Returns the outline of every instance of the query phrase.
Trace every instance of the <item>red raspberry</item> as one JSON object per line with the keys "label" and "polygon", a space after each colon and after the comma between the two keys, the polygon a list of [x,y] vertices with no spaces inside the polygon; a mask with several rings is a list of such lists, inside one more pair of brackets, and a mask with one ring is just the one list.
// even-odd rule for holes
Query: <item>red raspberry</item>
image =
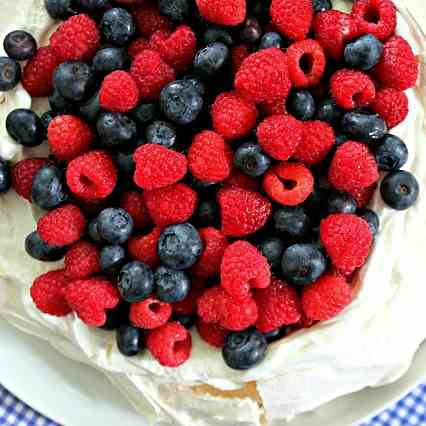
{"label": "red raspberry", "polygon": [[157,246],[158,240],[161,234],[162,230],[161,228],[154,228],[149,234],[135,237],[131,238],[128,243],[128,247],[129,255],[134,259],[145,263],[152,268],[156,267],[160,262],[157,252]]}
{"label": "red raspberry", "polygon": [[352,10],[352,15],[358,26],[360,34],[371,34],[383,41],[389,38],[395,32],[397,21],[395,4],[390,0],[357,0],[354,4]]}
{"label": "red raspberry", "polygon": [[24,159],[17,162],[13,167],[11,173],[12,186],[16,193],[31,203],[31,196],[32,184],[33,180],[39,169],[46,165],[52,164],[51,162],[44,158],[32,158],[30,159]]}
{"label": "red raspberry", "polygon": [[100,253],[98,248],[92,243],[85,241],[80,241],[71,247],[66,254],[64,259],[65,269],[65,274],[68,279],[73,280],[88,278],[97,273],[101,272],[100,259]]}
{"label": "red raspberry", "polygon": [[198,320],[196,325],[198,333],[203,340],[210,345],[214,347],[220,348],[224,347],[226,335],[229,333],[223,327],[218,324],[212,323],[208,323],[201,320]]}
{"label": "red raspberry", "polygon": [[357,191],[368,187],[378,181],[379,177],[378,167],[374,157],[366,145],[358,142],[349,141],[338,147],[331,163],[328,175],[330,183],[338,190],[343,192],[347,192],[351,194]]}
{"label": "red raspberry", "polygon": [[233,152],[229,146],[222,137],[213,131],[205,130],[195,136],[188,152],[188,166],[191,173],[194,177],[203,182],[209,182],[213,183],[222,181],[229,177],[233,166]]}
{"label": "red raspberry", "polygon": [[185,327],[175,321],[164,325],[161,327],[149,333],[147,340],[147,348],[155,359],[162,365],[168,367],[177,367],[185,362],[190,356],[192,348],[192,339],[191,335]]}
{"label": "red raspberry", "polygon": [[163,87],[175,79],[175,71],[165,62],[164,62],[159,53],[151,50],[145,50],[136,56],[131,66],[130,72],[138,84],[140,95],[142,99],[154,100],[158,98]]}
{"label": "red raspberry", "polygon": [[279,48],[268,48],[252,54],[245,59],[238,72],[235,79],[235,85],[236,89],[249,99],[257,103],[267,102],[286,98],[291,89],[291,83],[288,70],[287,57]]}
{"label": "red raspberry", "polygon": [[374,183],[374,184],[368,187],[361,189],[356,190],[351,193],[352,196],[357,202],[358,207],[361,208],[365,207],[371,200],[373,197],[377,188],[377,183]]}
{"label": "red raspberry", "polygon": [[93,279],[79,280],[71,282],[65,290],[66,299],[69,305],[76,313],[81,320],[87,325],[91,327],[100,327],[104,325],[107,319],[106,310],[115,308],[120,301],[119,293],[116,287],[106,279],[94,278]]}
{"label": "red raspberry", "polygon": [[385,86],[401,90],[405,90],[409,88],[414,87],[417,81],[419,70],[417,58],[414,54],[410,45],[405,39],[399,36],[393,36],[384,44],[384,51],[380,61],[372,71],[376,79]]}
{"label": "red raspberry", "polygon": [[136,327],[149,330],[157,328],[167,323],[171,316],[172,312],[172,308],[170,304],[158,300],[152,296],[143,301],[131,304],[129,318],[131,323]]}
{"label": "red raspberry", "polygon": [[266,173],[263,182],[263,188],[272,200],[287,206],[295,206],[304,202],[313,191],[314,182],[314,178],[310,170],[302,164],[298,163],[280,163],[275,166]]}
{"label": "red raspberry", "polygon": [[197,301],[197,312],[200,318],[204,321],[208,323],[217,323],[221,320],[222,314],[221,310],[223,305],[223,300],[230,297],[224,290],[222,287],[216,286],[207,289],[203,294]]}
{"label": "red raspberry", "polygon": [[204,249],[201,255],[191,270],[194,275],[205,278],[212,277],[219,273],[221,263],[223,255],[229,243],[226,237],[218,230],[212,227],[199,229],[199,234],[202,240]]}
{"label": "red raspberry", "polygon": [[53,78],[54,72],[60,61],[50,47],[42,47],[37,50],[34,56],[30,59],[24,67],[22,77],[22,83],[27,92],[33,97],[48,97],[53,91]]}
{"label": "red raspberry", "polygon": [[224,188],[238,188],[243,189],[248,191],[257,192],[260,190],[260,184],[256,179],[252,178],[238,170],[234,169],[231,174],[229,178],[224,182]]}
{"label": "red raspberry", "polygon": [[61,115],[54,118],[49,125],[48,130],[48,142],[51,153],[59,160],[70,161],[82,154],[88,151],[95,138],[94,134],[89,126],[81,119],[75,116],[69,115]]}
{"label": "red raspberry", "polygon": [[126,191],[121,198],[120,203],[120,207],[127,211],[133,219],[135,229],[142,229],[148,227],[152,222],[147,209],[142,193],[137,191]]}
{"label": "red raspberry", "polygon": [[176,314],[181,315],[193,315],[196,311],[196,307],[197,301],[201,296],[204,292],[205,286],[204,282],[196,278],[191,281],[191,290],[187,297],[183,300],[179,302],[172,303],[173,310]]}
{"label": "red raspberry", "polygon": [[117,182],[117,171],[111,156],[105,151],[97,150],[99,151],[92,151],[74,159],[68,165],[66,173],[66,178],[68,186],[73,194],[84,200],[93,201],[105,199],[113,192]]}
{"label": "red raspberry", "polygon": [[341,272],[345,274],[350,274],[356,269],[363,266],[369,254],[373,241],[373,237],[368,223],[363,219],[353,214],[348,214],[341,213],[337,214],[332,214],[322,221],[320,225],[320,235],[321,241],[327,252],[334,266]]}
{"label": "red raspberry", "polygon": [[409,108],[408,99],[405,93],[397,89],[385,88],[377,92],[376,97],[371,106],[372,110],[380,115],[385,121],[389,129],[394,127],[404,121],[408,114]]}
{"label": "red raspberry", "polygon": [[314,14],[312,0],[300,0],[296,1],[292,0],[272,0],[270,11],[270,14],[272,21],[278,29],[284,36],[293,40],[301,40],[305,39],[311,27]]}
{"label": "red raspberry", "polygon": [[136,165],[136,171],[134,177],[135,184],[146,190],[150,190],[164,187],[176,183],[184,177],[187,171],[187,158],[182,154],[157,144],[145,144],[138,148],[134,154],[134,158]]}
{"label": "red raspberry", "polygon": [[336,72],[332,77],[330,81],[330,88],[332,96],[340,107],[349,110],[356,108],[367,106],[374,100],[376,92],[374,83],[367,74],[359,71],[355,71],[346,69],[343,69]]}
{"label": "red raspberry", "polygon": [[254,290],[254,299],[258,307],[258,319],[255,325],[258,330],[264,333],[272,331],[286,325],[294,324],[300,321],[301,317],[301,309],[299,297],[295,290],[283,281],[277,278],[272,278],[270,286],[264,289],[258,289]]}
{"label": "red raspberry", "polygon": [[235,76],[236,75],[245,59],[250,55],[249,48],[245,45],[240,45],[232,48],[231,53],[231,61],[232,67],[231,65],[233,75]]}
{"label": "red raspberry", "polygon": [[141,37],[131,42],[128,48],[128,53],[131,58],[135,60],[136,56],[145,50],[149,50],[150,46],[149,41],[148,41],[144,38]]}
{"label": "red raspberry", "polygon": [[274,115],[265,119],[257,128],[257,138],[260,145],[264,151],[274,159],[283,161],[288,159],[295,154],[297,148],[302,141],[303,129],[302,123],[291,116],[283,115]]}
{"label": "red raspberry", "polygon": [[295,159],[308,165],[312,165],[320,163],[327,155],[329,153],[335,142],[335,135],[332,127],[327,123],[320,121],[308,121],[303,123],[302,130],[302,139],[298,147],[294,156]]}
{"label": "red raspberry", "polygon": [[218,199],[221,209],[222,231],[225,235],[235,237],[242,237],[254,233],[265,225],[271,214],[272,208],[270,201],[258,193],[235,187],[229,187],[221,190],[218,195]]}
{"label": "red raspberry", "polygon": [[69,18],[59,26],[50,38],[50,45],[58,58],[62,62],[74,60],[81,61],[87,61],[91,59],[99,48],[101,39],[100,32],[95,21],[91,19],[88,15],[80,14]]}
{"label": "red raspberry", "polygon": [[166,18],[162,16],[159,12],[156,2],[152,1],[146,1],[141,6],[134,10],[133,14],[135,19],[137,28],[142,37],[148,38],[154,33],[159,30],[168,31],[172,31],[172,23]]}
{"label": "red raspberry", "polygon": [[197,193],[188,186],[184,184],[176,184],[166,187],[143,192],[144,194],[145,202],[151,217],[157,226],[164,227],[173,224],[187,222],[193,214],[197,205],[198,201]]}
{"label": "red raspberry", "polygon": [[66,277],[63,270],[57,270],[48,272],[38,277],[33,283],[30,291],[32,299],[38,310],[46,314],[57,316],[64,316],[72,312],[72,311],[67,302],[64,295],[65,290],[69,282]]}
{"label": "red raspberry", "polygon": [[352,300],[352,290],[349,284],[342,277],[329,275],[324,275],[319,280],[303,289],[302,298],[302,304],[303,310],[308,319],[324,321],[331,319],[340,313],[345,307],[349,305]]}
{"label": "red raspberry", "polygon": [[247,135],[255,127],[257,119],[257,112],[255,104],[241,97],[238,93],[232,92],[227,92],[219,95],[215,100],[211,108],[212,123],[214,130],[226,139],[232,140],[241,138]]}
{"label": "red raspberry", "polygon": [[288,113],[286,109],[286,99],[275,100],[277,101],[266,102],[259,105],[259,108],[262,114],[267,117],[267,116],[274,115],[288,115]]}
{"label": "red raspberry", "polygon": [[208,21],[220,25],[225,25],[234,26],[244,22],[246,15],[246,0],[195,0],[201,16]]}
{"label": "red raspberry", "polygon": [[322,46],[315,40],[307,39],[292,44],[287,50],[289,74],[293,85],[298,88],[303,88],[315,86],[319,83],[324,73],[326,64],[326,59]]}
{"label": "red raspberry", "polygon": [[269,286],[271,281],[271,274],[270,267],[266,259],[258,250],[258,249],[246,241],[237,241],[226,248],[223,257],[220,270],[221,281],[221,285],[235,300],[243,300],[250,296],[250,292],[251,288],[265,288]]}
{"label": "red raspberry", "polygon": [[37,226],[37,230],[42,240],[50,245],[59,246],[63,246],[70,245],[80,240],[85,230],[86,220],[81,210],[77,207],[71,204],[67,204],[51,211],[39,219]]}

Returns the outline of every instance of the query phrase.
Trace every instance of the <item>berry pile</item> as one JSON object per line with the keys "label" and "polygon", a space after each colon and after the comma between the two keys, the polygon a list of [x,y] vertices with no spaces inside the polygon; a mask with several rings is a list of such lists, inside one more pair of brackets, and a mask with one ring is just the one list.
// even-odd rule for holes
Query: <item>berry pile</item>
{"label": "berry pile", "polygon": [[21,30],[10,33],[3,42],[8,57],[0,58],[0,90],[9,91],[21,82],[31,97],[48,97],[50,108],[41,118],[27,108],[12,111],[5,122],[9,135],[22,147],[34,147],[48,140],[51,158],[26,158],[12,165],[0,160],[0,192],[13,188],[19,196],[47,211],[25,242],[27,254],[40,261],[56,261],[64,257],[64,267],[36,278],[30,292],[36,306],[45,314],[62,316],[74,313],[88,326],[116,330],[117,346],[124,356],[135,356],[146,347],[161,365],[176,368],[190,357],[192,344],[189,330],[194,324],[204,342],[223,349],[224,362],[233,369],[248,369],[263,360],[268,344],[296,330],[336,316],[352,301],[354,275],[365,264],[379,229],[379,217],[366,207],[378,185],[381,171],[388,173],[379,187],[384,201],[391,208],[403,211],[415,203],[420,189],[414,175],[402,170],[409,154],[403,140],[387,132],[406,118],[409,104],[404,90],[416,85],[419,64],[406,40],[395,34],[396,9],[391,0],[356,0],[351,14],[332,10],[330,1],[292,0],[253,1],[237,0],[123,1],[45,0],[50,16],[63,20],[46,45],[38,48],[33,36]]}

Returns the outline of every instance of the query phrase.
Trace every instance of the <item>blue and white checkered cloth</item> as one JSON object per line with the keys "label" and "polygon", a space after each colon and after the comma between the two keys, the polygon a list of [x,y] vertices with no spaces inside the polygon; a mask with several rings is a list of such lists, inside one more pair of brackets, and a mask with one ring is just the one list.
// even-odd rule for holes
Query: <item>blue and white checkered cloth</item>
{"label": "blue and white checkered cloth", "polygon": [[[426,425],[426,383],[415,389],[403,399],[366,423],[359,426],[417,426]],[[59,426],[58,424],[44,417],[16,398],[0,385],[0,426]]]}

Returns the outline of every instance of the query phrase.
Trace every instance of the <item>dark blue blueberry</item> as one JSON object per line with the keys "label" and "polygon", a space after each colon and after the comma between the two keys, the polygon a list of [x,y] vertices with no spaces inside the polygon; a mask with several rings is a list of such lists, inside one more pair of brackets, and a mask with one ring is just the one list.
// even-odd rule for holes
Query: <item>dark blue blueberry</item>
{"label": "dark blue blueberry", "polygon": [[381,194],[384,201],[390,208],[397,210],[405,210],[412,206],[417,200],[419,193],[419,185],[416,178],[409,172],[405,171],[395,171],[386,176],[382,182],[380,188]]}
{"label": "dark blue blueberry", "polygon": [[249,329],[244,331],[229,333],[226,337],[223,349],[223,357],[225,362],[230,368],[238,370],[246,370],[251,368],[260,363],[264,359],[268,345],[265,337],[262,333],[255,329]]}
{"label": "dark blue blueberry", "polygon": [[81,117],[85,120],[91,123],[95,123],[101,111],[99,96],[99,91],[97,91],[90,99],[79,107],[78,112]]}
{"label": "dark blue blueberry", "polygon": [[304,285],[309,284],[319,279],[320,276],[325,272],[326,266],[326,260],[322,252],[315,246],[311,244],[295,244],[286,249],[283,255],[282,262],[282,272],[285,279],[289,282],[296,285]]}
{"label": "dark blue blueberry", "polygon": [[171,20],[175,22],[179,22],[186,21],[190,16],[191,10],[193,5],[191,0],[159,0],[159,10],[162,15],[167,17]]}
{"label": "dark blue blueberry", "polygon": [[346,63],[351,67],[360,69],[366,71],[371,69],[378,64],[383,53],[383,45],[376,37],[371,34],[367,34],[346,45],[344,52],[344,58]]}
{"label": "dark blue blueberry", "polygon": [[304,121],[312,119],[314,117],[316,108],[315,100],[310,92],[306,90],[298,90],[292,92],[287,102],[287,106],[290,113],[295,117],[300,120]]}
{"label": "dark blue blueberry", "polygon": [[206,93],[206,87],[199,77],[192,75],[188,75],[183,77],[183,81],[191,87],[195,89],[200,95],[205,95]]}
{"label": "dark blue blueberry", "polygon": [[346,135],[342,134],[337,134],[335,139],[335,143],[336,147],[343,145],[344,143],[348,141],[348,139]]}
{"label": "dark blue blueberry", "polygon": [[102,272],[108,275],[114,275],[118,274],[121,269],[124,265],[126,261],[126,251],[122,246],[118,245],[110,245],[102,247],[100,254],[100,263],[102,270]]}
{"label": "dark blue blueberry", "polygon": [[17,86],[20,81],[21,77],[21,68],[19,63],[13,59],[6,57],[0,57],[0,91],[6,92],[11,90]]}
{"label": "dark blue blueberry", "polygon": [[107,11],[103,16],[100,25],[100,29],[102,33],[104,40],[109,43],[120,46],[124,46],[132,39],[136,32],[136,28],[134,20],[131,14],[122,8],[114,8]]}
{"label": "dark blue blueberry", "polygon": [[243,29],[241,30],[240,35],[241,40],[242,40],[249,43],[255,43],[259,40],[262,35],[262,30],[259,24],[259,23],[255,17],[248,17],[243,25]]}
{"label": "dark blue blueberry", "polygon": [[373,236],[375,236],[379,233],[380,225],[380,220],[377,214],[372,210],[367,208],[363,208],[358,210],[358,215],[362,218],[367,221],[367,222],[370,227]]}
{"label": "dark blue blueberry", "polygon": [[406,144],[398,137],[394,135],[388,134],[375,146],[375,158],[380,170],[385,171],[395,171],[401,169],[407,162],[409,153]]}
{"label": "dark blue blueberry", "polygon": [[104,325],[99,328],[110,331],[115,330],[124,325],[128,325],[129,320],[129,316],[130,306],[127,302],[121,302],[116,308],[112,309],[108,309],[105,311],[107,317],[106,321]]}
{"label": "dark blue blueberry", "polygon": [[112,244],[121,244],[127,241],[132,233],[134,224],[131,217],[124,209],[118,208],[107,208],[102,211],[97,218],[98,232],[102,239]]}
{"label": "dark blue blueberry", "polygon": [[306,210],[313,224],[318,224],[327,214],[327,202],[330,192],[328,188],[324,188],[317,184],[314,186],[314,190],[313,192],[306,202],[305,205]]}
{"label": "dark blue blueberry", "polygon": [[8,162],[2,159],[0,159],[0,193],[4,193],[8,191],[10,189],[11,185],[11,170],[10,166]]}
{"label": "dark blue blueberry", "polygon": [[346,193],[338,193],[336,192],[331,194],[327,201],[327,209],[329,214],[336,213],[345,213],[354,214],[357,209],[357,203],[355,199],[350,195]]}
{"label": "dark blue blueberry", "polygon": [[51,262],[58,261],[64,257],[69,247],[61,247],[53,246],[49,245],[42,240],[36,230],[27,236],[25,240],[25,249],[28,255],[37,260],[45,262]]}
{"label": "dark blue blueberry", "polygon": [[220,42],[231,47],[234,43],[232,36],[227,30],[221,27],[215,26],[210,26],[205,32],[202,40],[204,45],[208,45],[216,42]]}
{"label": "dark blue blueberry", "polygon": [[206,200],[202,200],[198,203],[197,208],[194,215],[194,222],[200,227],[205,227],[218,225],[220,221],[219,207],[217,203],[214,199],[208,199]]}
{"label": "dark blue blueberry", "polygon": [[45,5],[46,9],[50,16],[54,19],[59,19],[64,20],[73,15],[77,15],[78,11],[75,7],[75,0],[45,0]]}
{"label": "dark blue blueberry", "polygon": [[117,346],[121,354],[128,357],[135,356],[144,348],[144,338],[143,331],[137,328],[130,325],[123,325],[118,328],[116,338],[117,336]]}
{"label": "dark blue blueberry", "polygon": [[155,272],[154,276],[155,286],[155,292],[157,299],[167,303],[172,303],[184,300],[188,295],[191,289],[191,282],[187,274],[183,271],[178,271],[161,265]]}
{"label": "dark blue blueberry", "polygon": [[93,11],[105,8],[109,4],[109,0],[77,0],[78,3],[81,8],[88,11]]}
{"label": "dark blue blueberry", "polygon": [[5,51],[9,57],[18,61],[22,61],[30,59],[33,56],[37,49],[37,43],[34,37],[29,33],[25,31],[21,30],[17,30],[9,33],[5,38],[3,44]]}
{"label": "dark blue blueberry", "polygon": [[137,127],[134,121],[124,114],[115,112],[109,112],[107,113],[101,113],[98,118],[96,125],[97,132],[103,145],[109,149],[116,148],[122,148],[135,141],[137,134]]}
{"label": "dark blue blueberry", "polygon": [[174,321],[178,322],[186,328],[188,329],[192,328],[195,324],[197,320],[197,316],[195,315],[190,315],[178,314],[174,313],[172,317],[172,321]]}
{"label": "dark blue blueberry", "polygon": [[316,12],[321,12],[332,9],[332,5],[331,0],[313,0],[313,5],[315,13]]}
{"label": "dark blue blueberry", "polygon": [[173,147],[176,142],[177,135],[176,134],[176,130],[174,126],[164,121],[155,121],[147,127],[145,133],[147,143],[161,145],[167,148]]}
{"label": "dark blue blueberry", "polygon": [[130,59],[126,49],[122,48],[114,47],[107,47],[98,51],[95,55],[92,62],[92,67],[95,72],[102,74],[108,74],[114,71],[119,70],[123,70],[127,69],[130,62]]}
{"label": "dark blue blueberry", "polygon": [[118,289],[123,300],[133,303],[145,300],[153,294],[154,286],[154,275],[150,267],[143,262],[133,261],[133,262],[126,264],[120,271],[118,278]]}
{"label": "dark blue blueberry", "polygon": [[326,122],[333,126],[337,126],[340,122],[343,114],[343,112],[332,99],[325,99],[318,105],[317,118],[322,121]]}
{"label": "dark blue blueberry", "polygon": [[193,66],[195,72],[199,75],[203,77],[208,77],[213,76],[223,69],[223,68],[227,63],[230,55],[229,48],[224,44],[220,42],[215,42],[210,44],[198,51],[194,59]]}
{"label": "dark blue blueberry", "polygon": [[284,45],[282,36],[279,33],[275,32],[266,32],[262,37],[260,41],[259,47],[259,51],[260,50],[271,48],[277,48],[281,49]]}
{"label": "dark blue blueberry", "polygon": [[60,114],[71,113],[75,107],[75,104],[71,101],[67,99],[65,99],[62,95],[61,96],[57,90],[53,90],[55,91],[48,97],[49,106],[51,110],[58,114]]}
{"label": "dark blue blueberry", "polygon": [[89,222],[88,228],[88,232],[89,236],[93,242],[98,243],[103,243],[104,241],[100,235],[98,231],[98,228],[97,219],[93,219],[93,220]]}
{"label": "dark blue blueberry", "polygon": [[267,171],[271,164],[270,158],[263,153],[259,145],[254,143],[245,143],[238,148],[235,153],[234,158],[234,165],[244,173],[252,177],[260,177]]}
{"label": "dark blue blueberry", "polygon": [[276,231],[295,238],[302,238],[306,236],[310,231],[310,222],[309,217],[306,212],[304,208],[300,206],[292,207],[283,207],[278,210],[274,213],[274,223]]}
{"label": "dark blue blueberry", "polygon": [[279,270],[281,265],[281,260],[285,247],[284,243],[281,239],[274,237],[265,240],[261,242],[258,246],[258,248],[262,254],[268,261],[269,264],[273,270]]}
{"label": "dark blue blueberry", "polygon": [[283,327],[271,331],[266,333],[263,333],[268,343],[272,343],[281,339],[286,336],[288,331],[288,327]]}
{"label": "dark blue blueberry", "polygon": [[32,111],[28,109],[15,109],[9,113],[6,119],[6,128],[9,135],[18,143],[26,147],[32,147],[40,145],[44,141],[45,135],[45,130],[41,119]]}
{"label": "dark blue blueberry", "polygon": [[41,120],[43,124],[43,126],[45,130],[45,134],[47,135],[47,131],[49,126],[52,121],[57,115],[57,113],[51,110],[47,110],[41,117]]}
{"label": "dark blue blueberry", "polygon": [[195,227],[188,223],[184,223],[170,226],[164,229],[159,238],[157,248],[159,256],[163,264],[176,270],[180,270],[187,269],[195,264],[203,249],[203,245],[198,232]]}
{"label": "dark blue blueberry", "polygon": [[136,166],[133,156],[135,150],[139,146],[145,143],[144,141],[139,141],[133,146],[129,146],[113,153],[115,162],[119,172],[129,177],[131,176],[133,179],[133,176]]}
{"label": "dark blue blueberry", "polygon": [[131,117],[138,125],[143,126],[155,120],[155,118],[157,115],[157,105],[154,103],[147,103],[145,104],[141,104],[130,112]]}
{"label": "dark blue blueberry", "polygon": [[348,136],[356,140],[359,140],[367,142],[376,141],[383,138],[387,131],[387,126],[383,119],[376,114],[374,114],[363,112],[348,112],[343,117],[341,123],[341,130]]}

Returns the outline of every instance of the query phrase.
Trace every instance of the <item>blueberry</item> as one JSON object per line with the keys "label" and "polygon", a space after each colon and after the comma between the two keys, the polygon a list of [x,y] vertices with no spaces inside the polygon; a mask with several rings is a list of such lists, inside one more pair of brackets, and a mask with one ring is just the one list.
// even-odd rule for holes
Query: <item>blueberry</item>
{"label": "blueberry", "polygon": [[93,219],[93,220],[89,222],[88,228],[88,232],[89,236],[93,242],[98,243],[103,243],[104,241],[102,237],[100,235],[98,230],[98,226],[97,219]]}
{"label": "blueberry", "polygon": [[205,32],[203,36],[203,44],[207,45],[211,44],[215,42],[220,42],[228,46],[232,46],[234,43],[232,36],[227,30],[221,27],[215,26],[210,26]]}
{"label": "blueberry", "polygon": [[99,328],[110,331],[115,330],[124,325],[128,325],[129,320],[129,316],[130,306],[127,302],[121,302],[116,308],[112,309],[108,309],[105,311],[107,317],[106,321],[104,325]]}
{"label": "blueberry", "polygon": [[321,12],[332,9],[332,5],[331,0],[313,0],[313,5],[315,13],[316,12]]}
{"label": "blueberry", "polygon": [[346,135],[342,134],[337,134],[335,140],[335,146],[337,147],[343,145],[346,141],[347,143],[348,139]]}
{"label": "blueberry", "polygon": [[387,126],[383,119],[376,114],[372,114],[364,112],[358,112],[349,112],[344,115],[341,122],[341,129],[345,134],[354,139],[369,142],[378,140],[383,138],[387,131]]}
{"label": "blueberry", "polygon": [[91,123],[95,123],[101,111],[99,96],[99,91],[97,91],[88,101],[83,104],[79,106],[78,111],[79,115],[85,120]]}
{"label": "blueberry", "polygon": [[188,295],[191,289],[191,282],[187,274],[183,271],[178,271],[161,265],[155,272],[154,276],[156,297],[161,301],[168,303],[178,302],[184,300]]}
{"label": "blueberry", "polygon": [[162,15],[167,17],[171,20],[175,22],[181,22],[187,20],[190,16],[192,5],[191,0],[159,0],[159,10]]}
{"label": "blueberry", "polygon": [[102,239],[112,244],[121,244],[127,241],[132,233],[134,224],[131,217],[124,209],[118,208],[107,208],[102,211],[97,218],[98,232]]}
{"label": "blueberry", "polygon": [[214,76],[216,74],[225,66],[228,61],[230,55],[229,48],[224,44],[220,42],[215,42],[210,44],[198,51],[194,59],[193,66],[195,72],[201,76],[206,77]]}
{"label": "blueberry", "polygon": [[265,240],[260,243],[258,247],[263,256],[267,259],[269,264],[273,270],[279,270],[281,264],[281,260],[285,247],[283,241],[276,237],[272,237]]}
{"label": "blueberry", "polygon": [[144,338],[143,331],[137,328],[130,325],[123,325],[118,328],[116,337],[117,339],[117,346],[121,354],[128,357],[135,356],[144,348]]}
{"label": "blueberry", "polygon": [[367,208],[362,208],[364,209],[359,209],[358,214],[360,217],[367,221],[368,224],[373,235],[374,237],[378,234],[380,227],[380,220],[377,214],[372,210]]}
{"label": "blueberry", "polygon": [[133,175],[135,171],[136,165],[133,156],[134,152],[136,148],[144,143],[143,141],[138,141],[135,146],[129,146],[113,153],[115,162],[119,172],[127,176],[128,177],[132,176],[133,180]]}
{"label": "blueberry", "polygon": [[245,22],[243,28],[240,33],[240,38],[244,41],[250,43],[255,43],[259,40],[262,35],[262,30],[259,24],[259,23],[255,17],[248,17]]}
{"label": "blueberry", "polygon": [[37,260],[45,262],[51,262],[58,261],[64,257],[69,247],[61,247],[53,246],[49,245],[42,240],[36,230],[27,236],[25,240],[25,249],[28,255]]}
{"label": "blueberry", "polygon": [[258,144],[250,143],[245,143],[238,148],[235,153],[234,158],[234,165],[244,173],[252,177],[260,177],[267,171],[271,164],[270,158],[264,154]]}
{"label": "blueberry", "polygon": [[147,143],[152,144],[157,144],[169,148],[173,147],[176,141],[176,130],[174,126],[166,122],[162,121],[155,121],[147,127],[145,134]]}
{"label": "blueberry", "polygon": [[107,11],[103,16],[100,24],[100,28],[103,35],[104,40],[109,43],[120,46],[125,46],[135,34],[136,28],[134,20],[131,14],[122,8],[114,8]]}
{"label": "blueberry", "polygon": [[69,100],[64,98],[57,90],[53,90],[55,91],[48,97],[49,106],[54,113],[63,114],[70,113],[74,110],[75,106],[75,104]]}
{"label": "blueberry", "polygon": [[59,19],[64,20],[73,15],[79,13],[75,7],[75,0],[45,0],[45,5],[46,9],[50,16],[54,19]]}
{"label": "blueberry", "polygon": [[310,221],[308,216],[304,208],[300,206],[292,207],[283,207],[278,210],[274,213],[274,221],[275,229],[279,232],[295,238],[302,238],[309,234],[310,228]]}
{"label": "blueberry", "polygon": [[309,91],[305,90],[298,90],[292,92],[287,102],[287,106],[291,114],[298,119],[304,121],[312,119],[314,117],[316,108],[315,101],[313,97]]}
{"label": "blueberry", "polygon": [[118,278],[118,289],[123,300],[133,303],[145,300],[153,294],[154,286],[154,276],[150,267],[142,262],[134,261],[127,264],[120,270]]}
{"label": "blueberry", "polygon": [[108,275],[114,275],[118,274],[121,269],[124,265],[126,261],[126,251],[122,246],[118,245],[107,245],[102,248],[100,254],[100,263],[102,272]]}
{"label": "blueberry", "polygon": [[0,57],[0,91],[6,92],[11,90],[17,86],[20,81],[21,77],[21,68],[19,63],[13,59],[6,57]]}
{"label": "blueberry", "polygon": [[159,238],[157,248],[159,256],[164,265],[177,270],[181,270],[186,269],[194,265],[201,253],[203,248],[202,242],[197,230],[190,223],[184,223],[170,226],[164,229]]}
{"label": "blueberry", "polygon": [[281,339],[286,336],[288,331],[288,327],[282,327],[263,334],[264,334],[265,338],[268,343],[272,343]]}
{"label": "blueberry", "polygon": [[110,112],[106,113],[101,113],[98,118],[96,125],[97,132],[103,145],[110,149],[124,147],[135,140],[137,133],[137,128],[134,121],[122,113],[113,113]]}
{"label": "blueberry", "polygon": [[398,170],[404,166],[407,162],[409,153],[406,144],[398,137],[394,135],[388,134],[375,146],[375,158],[380,170],[385,171],[394,171]]}
{"label": "blueberry", "polygon": [[315,246],[311,244],[295,244],[286,249],[283,255],[282,262],[282,271],[284,278],[294,285],[304,285],[309,284],[317,280],[325,272],[326,266],[326,260],[322,252]]}
{"label": "blueberry", "polygon": [[170,120],[178,124],[184,125],[189,124],[196,120],[203,107],[203,99],[200,93],[189,80],[178,80],[170,83],[162,89],[160,96],[160,109]]}
{"label": "blueberry", "polygon": [[141,104],[130,112],[131,117],[138,125],[143,126],[155,120],[157,113],[157,105],[154,103],[148,103],[144,104]]}
{"label": "blueberry", "polygon": [[58,115],[55,111],[49,110],[48,109],[41,117],[41,121],[45,130],[45,134],[47,135],[47,131],[50,124],[54,118]]}
{"label": "blueberry", "polygon": [[260,41],[259,47],[259,51],[260,50],[271,48],[277,48],[281,49],[284,45],[282,36],[279,33],[275,32],[266,32],[262,37]]}
{"label": "blueberry", "polygon": [[32,111],[28,109],[15,109],[9,113],[6,119],[6,128],[9,135],[18,143],[26,147],[32,147],[40,145],[44,141],[45,133],[43,124],[40,118]]}
{"label": "blueberry", "polygon": [[378,64],[383,53],[383,45],[376,37],[371,34],[367,34],[346,45],[344,52],[344,58],[346,63],[351,67],[367,71],[371,69]]}
{"label": "blueberry", "polygon": [[0,159],[0,194],[6,192],[10,189],[11,185],[11,169],[9,164],[7,161]]}
{"label": "blueberry", "polygon": [[214,199],[207,199],[205,200],[201,200],[198,204],[197,208],[194,215],[194,222],[200,227],[205,227],[219,225],[220,220],[219,207],[217,203]]}
{"label": "blueberry", "polygon": [[174,313],[172,317],[172,321],[178,322],[186,328],[188,329],[192,328],[195,324],[197,320],[197,316],[195,315],[190,315],[178,314]]}
{"label": "blueberry", "polygon": [[25,31],[20,30],[10,32],[5,38],[3,45],[5,51],[9,57],[18,61],[22,61],[30,59],[34,54],[37,49],[37,43],[34,37],[29,33]]}
{"label": "blueberry", "polygon": [[332,193],[328,199],[327,204],[327,209],[329,214],[336,213],[344,213],[355,214],[357,207],[357,203],[355,199],[350,195],[346,193],[339,193],[335,192],[337,193]]}
{"label": "blueberry", "polygon": [[326,122],[333,126],[337,126],[340,122],[343,114],[343,112],[337,105],[334,100],[330,99],[325,99],[318,105],[317,116],[318,120]]}
{"label": "blueberry", "polygon": [[251,368],[260,363],[265,358],[267,347],[267,342],[265,336],[256,329],[250,329],[243,331],[229,333],[226,337],[223,349],[223,357],[225,362],[230,368],[238,370],[246,370]]}
{"label": "blueberry", "polygon": [[69,199],[69,193],[65,180],[64,171],[55,166],[51,165],[46,165],[39,169],[33,179],[31,193],[33,202],[41,208],[45,210],[52,210]]}
{"label": "blueberry", "polygon": [[109,4],[109,0],[77,0],[78,3],[81,8],[88,11],[93,11],[98,10],[104,8]]}
{"label": "blueberry", "polygon": [[381,194],[384,201],[388,206],[396,210],[405,210],[412,206],[417,200],[419,193],[419,185],[415,177],[410,172],[404,171],[395,171],[386,176],[382,182],[380,188]]}
{"label": "blueberry", "polygon": [[57,67],[54,73],[54,87],[62,97],[71,101],[80,102],[86,99],[91,95],[94,84],[94,75],[89,65],[78,61],[69,61],[61,64]]}
{"label": "blueberry", "polygon": [[114,47],[107,47],[98,51],[95,55],[92,62],[92,67],[95,72],[102,74],[108,74],[114,71],[119,70],[124,70],[128,68],[130,61],[130,59],[126,49],[122,48]]}

